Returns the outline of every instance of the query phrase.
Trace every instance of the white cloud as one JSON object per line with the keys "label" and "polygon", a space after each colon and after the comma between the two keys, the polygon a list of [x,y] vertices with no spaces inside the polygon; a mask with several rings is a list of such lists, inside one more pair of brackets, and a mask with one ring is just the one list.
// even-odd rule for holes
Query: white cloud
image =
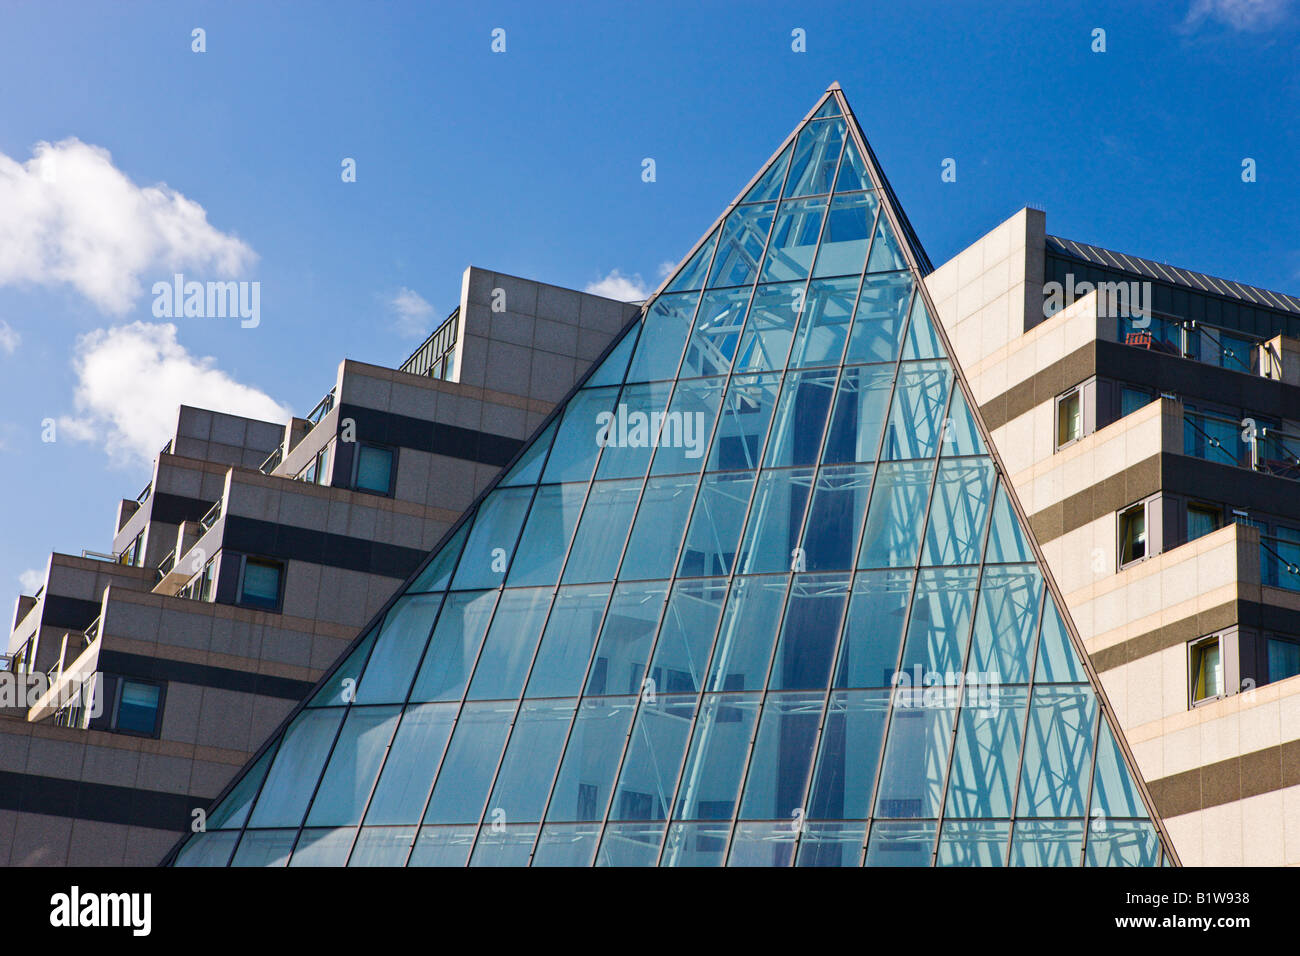
{"label": "white cloud", "polygon": [[21,335],[15,330],[4,320],[0,320],[0,350],[9,355],[14,354],[21,341]]}
{"label": "white cloud", "polygon": [[427,320],[434,312],[433,306],[416,292],[403,286],[395,295],[390,298],[388,303],[396,317],[395,326],[400,335],[412,338],[426,336],[431,330]]}
{"label": "white cloud", "polygon": [[618,269],[614,269],[605,277],[586,286],[584,292],[625,302],[642,301],[649,296],[652,290],[647,287],[639,273],[629,276],[622,275]]}
{"label": "white cloud", "polygon": [[1182,25],[1188,30],[1196,28],[1207,19],[1216,20],[1236,30],[1253,32],[1272,28],[1284,20],[1291,5],[1291,0],[1194,0]]}
{"label": "white cloud", "polygon": [[125,313],[143,292],[142,275],[152,281],[170,278],[173,271],[199,270],[224,278],[242,273],[257,257],[246,243],[209,225],[204,207],[162,183],[141,188],[114,166],[110,152],[73,138],[53,144],[41,142],[34,147],[32,159],[23,164],[0,152],[0,284],[70,285],[102,310],[118,315]]}
{"label": "white cloud", "polygon": [[256,388],[239,383],[217,368],[213,357],[194,357],[178,341],[175,325],[137,323],[95,331],[78,337],[73,363],[78,378],[75,396],[77,416],[59,419],[59,435],[102,444],[116,464],[151,462],[174,430],[178,405],[183,404],[273,422],[287,421],[292,411]]}
{"label": "white cloud", "polygon": [[21,572],[18,578],[23,594],[33,595],[38,588],[43,586],[46,576],[45,569],[31,569]]}

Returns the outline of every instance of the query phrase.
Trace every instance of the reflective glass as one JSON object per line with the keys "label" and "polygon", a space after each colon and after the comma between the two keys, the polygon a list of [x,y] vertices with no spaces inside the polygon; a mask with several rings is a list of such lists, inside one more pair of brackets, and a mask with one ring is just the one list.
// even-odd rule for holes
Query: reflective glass
{"label": "reflective glass", "polygon": [[577,584],[611,580],[614,576],[641,493],[642,481],[638,479],[593,483],[581,519],[562,578],[565,584]]}
{"label": "reflective glass", "polygon": [[542,828],[532,860],[533,867],[583,867],[591,865],[597,849],[601,828],[599,824],[575,824],[571,825],[548,825]]}
{"label": "reflective glass", "polygon": [[298,835],[298,830],[248,830],[243,835],[230,865],[238,867],[283,867],[287,865],[290,853]]}
{"label": "reflective glass", "polygon": [[1013,684],[1028,683],[1043,589],[1042,577],[1035,565],[1007,565],[986,568],[980,587],[980,596],[968,669],[987,674],[987,680]]}
{"label": "reflective glass", "polygon": [[742,202],[747,203],[761,202],[779,198],[791,154],[794,148],[792,144],[784,149],[781,153],[767,168],[759,179],[743,197]]}
{"label": "reflective glass", "polygon": [[885,459],[911,459],[932,457],[938,450],[951,375],[947,364],[935,362],[901,364],[889,417],[881,457]]}
{"label": "reflective glass", "polygon": [[922,359],[941,359],[946,357],[946,352],[940,342],[935,326],[924,303],[923,297],[919,294],[914,297],[911,309],[906,340],[902,355],[903,360]]}
{"label": "reflective glass", "polygon": [[788,373],[785,378],[780,398],[774,415],[771,433],[764,459],[765,467],[815,464],[818,460],[825,424],[839,371],[831,369]]}
{"label": "reflective glass", "polygon": [[961,671],[967,648],[979,574],[978,568],[956,568],[924,569],[918,574],[902,661],[904,675],[913,687],[919,687],[935,674],[942,683],[952,683],[949,679]]}
{"label": "reflective glass", "polygon": [[696,697],[657,695],[653,703],[643,701],[632,729],[609,815],[610,820],[665,820],[670,808],[697,701]]}
{"label": "reflective glass", "polygon": [[447,544],[438,552],[408,589],[409,594],[445,590],[450,581],[453,570],[469,531],[470,522],[466,521]]}
{"label": "reflective glass", "polygon": [[518,540],[519,531],[533,496],[532,487],[499,488],[489,493],[479,507],[452,585],[457,591],[498,586],[504,581],[509,561]]}
{"label": "reflective glass", "polygon": [[519,867],[527,865],[538,830],[535,825],[514,826],[493,824],[482,826],[470,860],[470,867],[501,866]]}
{"label": "reflective glass", "polygon": [[1005,818],[1011,816],[1015,794],[1016,778],[1015,771],[1020,751],[1029,691],[1023,687],[1007,687],[977,679],[972,680],[968,675],[963,691],[962,706],[949,782],[945,814],[950,818]]}
{"label": "reflective glass", "polygon": [[709,291],[704,294],[686,350],[679,378],[686,378],[724,374],[730,370],[751,296],[751,287],[744,287]]}
{"label": "reflective glass", "polygon": [[992,462],[986,458],[941,460],[932,498],[925,545],[921,561],[923,565],[978,564],[983,550],[983,541],[993,489],[994,473]]}
{"label": "reflective glass", "polygon": [[633,867],[647,867],[656,865],[664,835],[665,826],[661,824],[630,823],[626,824],[611,824],[606,827],[597,855],[596,866]]}
{"label": "reflective glass", "polygon": [[735,815],[737,802],[745,771],[750,741],[760,709],[760,694],[711,694],[704,697],[694,731],[674,810],[674,819],[691,820],[729,820]]}
{"label": "reflective glass", "polygon": [[[756,277],[777,206],[773,201],[755,205],[739,206],[731,212],[723,226],[720,244],[710,274],[708,288],[751,285]],[[690,315],[680,331],[682,340],[690,326]],[[673,370],[666,377],[671,377],[676,370],[675,364]]]}
{"label": "reflective glass", "polygon": [[345,866],[356,830],[352,828],[340,828],[338,829],[304,829],[293,852],[289,865],[293,867],[309,866],[316,867],[330,866],[335,867]]}
{"label": "reflective glass", "polygon": [[525,697],[556,697],[577,696],[580,692],[610,591],[610,584],[567,586],[558,590],[528,681]]}
{"label": "reflective glass", "polygon": [[331,827],[358,824],[398,720],[400,708],[393,706],[351,708],[340,732],[306,820],[308,826]]}
{"label": "reflective glass", "polygon": [[1146,813],[1136,781],[1125,763],[1122,753],[1107,721],[1103,719],[1100,724],[1100,738],[1097,755],[1090,813],[1094,821],[1090,836],[1090,842],[1098,831],[1097,818],[1104,820],[1122,817],[1145,817]]}
{"label": "reflective glass", "polygon": [[522,534],[516,560],[512,563],[508,580],[509,586],[554,585],[559,576],[567,545],[577,524],[587,490],[584,484],[561,485],[544,485],[538,489]]}
{"label": "reflective glass", "polygon": [[797,548],[814,476],[812,468],[761,471],[749,511],[749,518],[736,561],[736,573],[747,574],[788,570],[802,570],[805,563]]}
{"label": "reflective glass", "polygon": [[795,866],[802,867],[857,867],[861,864],[862,850],[866,836],[866,825],[849,823],[815,823],[807,825],[801,837]]}
{"label": "reflective glass", "polygon": [[498,699],[520,696],[551,602],[552,593],[550,588],[508,589],[501,596],[485,639],[468,693],[468,699]]}
{"label": "reflective glass", "polygon": [[[499,487],[509,487],[535,484],[541,476],[541,471],[557,428],[558,420],[552,422],[538,439],[526,447],[525,451],[516,463],[506,474],[500,483]],[[624,336],[624,342],[634,341],[634,336]],[[423,588],[431,591],[438,588]],[[619,371],[619,381],[623,373]]]}
{"label": "reflective glass", "polygon": [[[524,701],[516,718],[488,806],[486,820],[496,823],[540,822],[575,711],[576,700]],[[532,836],[528,840],[531,853]]]}
{"label": "reflective glass", "polygon": [[746,778],[739,817],[752,820],[782,820],[784,831],[793,834],[807,812],[805,799],[823,711],[824,698],[822,693],[795,692],[791,693],[769,693],[765,699]]}
{"label": "reflective glass", "polygon": [[1027,728],[1017,812],[1019,817],[1081,817],[1085,815],[1088,786],[1087,774],[1079,769],[1092,765],[1093,738],[1097,708],[1095,696],[1089,687],[1041,685],[1034,687]]}
{"label": "reflective glass", "polygon": [[736,825],[726,865],[730,867],[787,867],[793,864],[799,831],[792,823],[763,823],[743,822]]}
{"label": "reflective glass", "polygon": [[877,219],[876,229],[865,271],[874,273],[905,269],[906,265],[901,250],[886,216],[882,214]]}
{"label": "reflective glass", "polygon": [[753,474],[748,472],[726,472],[704,476],[682,551],[678,574],[682,576],[711,576],[731,573],[754,482]]}
{"label": "reflective glass", "polygon": [[[249,827],[297,826],[301,823],[319,775],[345,711],[341,708],[303,710],[291,723],[282,740],[249,821]],[[237,856],[244,852],[242,844]]]}
{"label": "reflective glass", "polygon": [[[665,289],[668,294],[703,288],[704,283],[717,241],[718,232],[716,229],[699,247],[690,260],[683,265]],[[774,194],[771,198],[776,198]]]}
{"label": "reflective glass", "polygon": [[662,867],[719,867],[725,864],[730,828],[730,823],[716,822],[712,823],[676,823],[669,828],[660,863]]}
{"label": "reflective glass", "polygon": [[936,866],[963,867],[996,867],[1005,865],[1008,843],[1011,827],[1010,822],[992,821],[948,821],[943,824],[936,862]]}
{"label": "reflective glass", "polygon": [[411,674],[424,649],[443,600],[442,595],[419,595],[399,598],[387,614],[355,693],[355,701],[360,704],[399,703],[405,701],[411,680]]}
{"label": "reflective glass", "polygon": [[449,595],[434,631],[411,693],[412,701],[459,700],[464,693],[497,598],[497,591],[459,592]]}
{"label": "reflective glass", "polygon": [[627,580],[669,577],[672,573],[695,495],[698,480],[695,474],[662,478],[651,478],[646,484],[620,571],[620,579]]}
{"label": "reflective glass", "polygon": [[[584,383],[585,387],[594,388],[599,386],[620,385],[624,380],[631,357],[640,333],[640,324],[629,329],[619,340],[617,345],[599,365]],[[539,444],[548,451],[555,432],[552,426]],[[540,473],[532,478],[535,483]],[[522,482],[512,481],[511,484]]]}
{"label": "reflective glass", "polygon": [[916,563],[933,470],[931,462],[884,463],[877,469],[858,561],[859,568],[888,567],[911,567]]}
{"label": "reflective glass", "polygon": [[785,600],[789,576],[764,576],[751,578],[738,577],[734,580],[717,638],[709,672],[708,689],[718,691],[759,690],[764,686]]}
{"label": "reflective glass", "polygon": [[830,695],[806,816],[810,820],[841,819],[864,819],[868,816],[889,706],[890,692],[883,690],[872,691],[834,692]]}
{"label": "reflective glass", "polygon": [[641,692],[652,644],[667,597],[668,585],[664,582],[620,583],[615,587],[604,622],[585,690],[587,695],[636,694]]}
{"label": "reflective glass", "polygon": [[942,442],[942,456],[987,455],[987,449],[979,434],[963,392],[959,389],[954,389],[948,416],[945,421]]}
{"label": "reflective glass", "polygon": [[623,391],[613,411],[598,413],[593,422],[597,445],[602,449],[596,474],[597,478],[640,478],[646,474],[653,451],[658,442],[672,386],[671,381],[628,385]]}
{"label": "reflective glass", "polygon": [[854,364],[897,361],[903,340],[906,314],[912,293],[913,280],[909,272],[880,275],[868,275],[864,278],[856,309],[845,360],[845,364]]}
{"label": "reflective glass", "polygon": [[407,865],[413,867],[462,867],[466,865],[477,833],[477,825],[465,826],[425,826],[421,827]]}
{"label": "reflective glass", "polygon": [[878,202],[874,192],[868,191],[832,197],[826,225],[814,271],[814,277],[845,275],[857,276],[862,272],[877,212]]}
{"label": "reflective glass", "polygon": [[807,279],[810,273],[827,208],[826,199],[790,199],[780,204],[760,277],[763,282],[780,282]]}
{"label": "reflective glass", "polygon": [[834,687],[888,687],[892,685],[900,654],[904,624],[911,596],[913,573],[909,571],[871,571],[855,574],[834,680]]}
{"label": "reflective glass", "polygon": [[[600,414],[613,412],[616,398],[621,393],[617,387],[582,389],[571,398],[561,419],[553,446],[544,471],[544,480],[548,482],[585,481],[591,477],[600,448]],[[647,330],[641,341],[641,346],[648,348],[646,341],[654,330]]]}
{"label": "reflective glass", "polygon": [[377,630],[372,630],[353,650],[342,664],[317,691],[308,702],[307,707],[330,706],[341,706],[351,702],[355,697],[357,682],[373,645]]}
{"label": "reflective glass", "polygon": [[774,374],[734,377],[729,384],[706,467],[710,471],[750,468],[757,467],[763,448],[772,414],[780,388],[781,377]]}
{"label": "reflective glass", "polygon": [[1085,866],[1128,866],[1155,867],[1160,850],[1158,837],[1155,828],[1149,820],[1106,820],[1095,820],[1090,824],[1087,836]]}
{"label": "reflective glass", "polygon": [[703,459],[726,386],[725,377],[682,381],[678,383],[665,419],[651,470],[652,475],[687,473],[697,473],[703,468]]}
{"label": "reflective glass", "polygon": [[637,703],[637,698],[583,699],[574,721],[554,787],[546,817],[549,822],[598,821],[603,819],[610,800],[611,788]]}
{"label": "reflective glass", "polygon": [[686,579],[676,584],[666,610],[657,641],[649,675],[655,692],[670,693],[698,692],[703,689],[712,643],[723,608],[727,590],[727,579]]}
{"label": "reflective glass", "polygon": [[1053,599],[1049,595],[1043,616],[1035,676],[1035,682],[1082,682],[1088,679],[1070,640],[1064,623]]}
{"label": "reflective glass", "polygon": [[225,866],[229,863],[234,847],[241,834],[236,830],[228,831],[211,831],[195,834],[180,850],[174,865],[180,867]]}
{"label": "reflective glass", "polygon": [[407,706],[384,763],[380,777],[365,818],[366,827],[419,822],[437,769],[457,715],[457,706],[451,702]]}
{"label": "reflective glass", "polygon": [[[672,379],[676,374],[698,302],[700,292],[658,296],[649,307],[643,320],[641,334],[626,376],[626,382],[633,383]],[[601,408],[590,408],[583,411],[584,416],[592,416]],[[571,480],[586,476],[574,475],[573,479],[551,478],[547,480]]]}
{"label": "reflective glass", "polygon": [[235,829],[242,827],[252,803],[275,755],[278,742],[274,742],[259,758],[253,766],[237,783],[220,805],[208,816],[207,823],[208,830]]}
{"label": "reflective glass", "polygon": [[845,120],[837,118],[809,123],[800,134],[796,142],[790,171],[784,193],[785,197],[814,195],[829,192],[833,183],[846,128]]}
{"label": "reflective glass", "polygon": [[866,510],[874,467],[870,465],[846,465],[834,467],[823,467],[818,475],[802,543],[803,554],[794,557],[803,559],[804,568],[809,571],[849,569],[853,567],[858,534]]}
{"label": "reflective glass", "polygon": [[1005,483],[999,480],[990,527],[985,559],[989,563],[1020,562],[1033,562],[1033,553],[1008,500]]}
{"label": "reflective glass", "polygon": [[796,326],[806,302],[805,282],[798,281],[785,283],[759,285],[755,292],[734,365],[735,373],[779,370],[785,367]]}
{"label": "reflective glass", "polygon": [[871,828],[866,860],[867,867],[922,867],[931,866],[938,827],[934,822],[876,822]]}
{"label": "reflective glass", "polygon": [[894,692],[893,706],[874,814],[878,818],[934,818],[939,813],[945,774],[948,763],[957,696],[954,688],[935,687],[919,688],[900,688]]}
{"label": "reflective glass", "polygon": [[1079,866],[1081,862],[1084,826],[1082,822],[1020,820],[1014,826],[1010,858],[1011,865],[1025,867]]}
{"label": "reflective glass", "polygon": [[769,680],[770,689],[805,689],[824,688],[828,686],[842,617],[849,589],[849,574],[808,574],[794,577]]}
{"label": "reflective glass", "polygon": [[865,164],[854,141],[850,138],[846,143],[841,160],[835,184],[835,191],[838,193],[871,188],[871,180]]}
{"label": "reflective glass", "polygon": [[894,365],[873,365],[844,369],[838,382],[830,425],[821,459],[823,463],[875,461],[887,409],[893,388]]}
{"label": "reflective glass", "polygon": [[425,824],[478,824],[484,812],[484,806],[515,711],[514,702],[470,702],[464,704],[441,766],[424,818]]}
{"label": "reflective glass", "polygon": [[810,283],[804,306],[802,317],[788,363],[791,368],[832,365],[839,365],[849,330],[858,288],[858,277],[851,277],[819,280]]}

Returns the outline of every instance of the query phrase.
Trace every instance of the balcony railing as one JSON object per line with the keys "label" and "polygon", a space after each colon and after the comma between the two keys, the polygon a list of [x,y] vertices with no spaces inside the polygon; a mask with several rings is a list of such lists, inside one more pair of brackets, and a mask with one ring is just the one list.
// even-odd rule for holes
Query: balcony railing
{"label": "balcony railing", "polygon": [[99,552],[83,549],[81,552],[81,558],[103,561],[113,563],[119,563],[120,554],[106,553]]}
{"label": "balcony railing", "polygon": [[1170,354],[1204,363],[1247,373],[1256,372],[1254,355],[1256,348],[1267,340],[1237,331],[1226,329],[1195,320],[1189,320],[1157,313],[1153,313],[1144,319],[1129,316],[1118,318],[1117,339],[1120,343]]}
{"label": "balcony railing", "polygon": [[200,520],[201,533],[208,531],[220,519],[222,512],[222,500],[218,499],[204,516]]}
{"label": "balcony railing", "polygon": [[1260,543],[1261,571],[1261,584],[1300,592],[1300,542],[1276,537],[1261,536]]}
{"label": "balcony railing", "polygon": [[284,456],[284,447],[282,442],[264,461],[259,467],[259,471],[266,475],[270,475],[281,462]]}
{"label": "balcony railing", "polygon": [[175,550],[173,550],[164,557],[157,568],[157,580],[160,582],[172,571],[175,565],[177,557]]}
{"label": "balcony railing", "polygon": [[142,505],[151,497],[153,490],[151,481],[140,493],[135,500],[136,500],[138,504]]}
{"label": "balcony railing", "polygon": [[306,419],[314,427],[331,411],[334,406],[335,398],[335,389],[331,389],[321,401],[307,414]]}
{"label": "balcony railing", "polygon": [[1253,427],[1244,420],[1238,420],[1203,412],[1187,411],[1184,415],[1184,454],[1206,460],[1300,481],[1300,437],[1283,431],[1275,426],[1254,421]]}

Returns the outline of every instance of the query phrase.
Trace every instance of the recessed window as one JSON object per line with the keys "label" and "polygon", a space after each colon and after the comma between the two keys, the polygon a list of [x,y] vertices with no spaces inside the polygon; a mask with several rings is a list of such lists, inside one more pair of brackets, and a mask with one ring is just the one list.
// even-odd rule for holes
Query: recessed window
{"label": "recessed window", "polygon": [[357,470],[354,485],[355,489],[385,495],[391,494],[394,453],[391,449],[372,445],[360,444],[358,448]]}
{"label": "recessed window", "polygon": [[1080,390],[1076,389],[1061,396],[1057,400],[1057,449],[1083,437],[1082,399]]}
{"label": "recessed window", "polygon": [[1222,696],[1223,688],[1222,662],[1218,637],[1195,643],[1191,649],[1192,699],[1193,703],[1216,698]]}
{"label": "recessed window", "polygon": [[279,607],[283,573],[283,567],[280,563],[263,559],[247,558],[245,562],[240,587],[239,603],[246,606],[275,610]]}
{"label": "recessed window", "polygon": [[1119,562],[1121,567],[1141,560],[1147,556],[1147,537],[1146,504],[1142,503],[1131,507],[1119,514],[1119,531],[1120,551]]}
{"label": "recessed window", "polygon": [[1222,513],[1221,509],[1201,504],[1189,504],[1187,510],[1187,540],[1190,541],[1218,530],[1222,525]]}
{"label": "recessed window", "polygon": [[109,674],[101,674],[95,692],[103,702],[100,716],[90,718],[89,728],[141,736],[156,737],[160,735],[165,685],[161,683]]}
{"label": "recessed window", "polygon": [[1288,640],[1269,638],[1267,644],[1267,656],[1268,682],[1280,680],[1300,674],[1300,643]]}
{"label": "recessed window", "polygon": [[1140,409],[1154,400],[1154,393],[1148,390],[1125,385],[1120,388],[1120,416],[1124,417]]}

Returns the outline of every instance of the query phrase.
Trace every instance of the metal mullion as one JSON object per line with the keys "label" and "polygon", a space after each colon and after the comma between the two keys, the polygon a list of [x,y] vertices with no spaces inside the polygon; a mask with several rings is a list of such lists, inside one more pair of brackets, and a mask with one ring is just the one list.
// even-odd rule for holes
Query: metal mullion
{"label": "metal mullion", "polygon": [[[922,521],[915,559],[911,568],[913,577],[896,661],[895,676],[901,671],[903,658],[906,651],[907,637],[919,581],[926,536],[930,521],[934,490],[936,486],[942,454],[942,439],[937,444],[933,459],[933,468],[926,500],[926,512]],[[885,767],[885,757],[888,751],[889,733],[892,728],[897,690],[897,678],[890,693],[889,708],[882,734],[880,757],[878,762],[870,796],[868,811],[869,826],[861,852],[861,865],[865,865],[871,830],[874,829],[876,799]],[[900,351],[891,404],[897,393],[897,379],[903,364]],[[903,335],[904,342],[910,328],[911,310],[910,304]],[[946,397],[945,411],[951,407],[952,389]],[[882,450],[884,434],[889,430],[887,419],[882,432]]]}
{"label": "metal mullion", "polygon": [[[990,492],[988,512],[984,519],[980,542],[980,559],[970,623],[968,629],[961,666],[961,682],[953,716],[953,724],[950,734],[950,744],[940,794],[935,842],[932,852],[931,865],[935,866],[941,839],[952,767],[958,742],[958,731],[965,706],[967,676],[973,648],[974,636],[983,599],[982,587],[987,566],[984,560],[994,515],[998,482],[994,473]],[[943,462],[942,439],[936,472]],[[948,411],[951,412],[952,399],[956,389],[949,394]],[[950,415],[944,418],[949,421]]]}
{"label": "metal mullion", "polygon": [[[232,866],[234,857],[237,852],[245,834],[248,829],[248,824],[259,800],[283,742],[282,735],[273,740],[267,765],[266,772],[257,786],[250,801],[242,823],[238,830],[237,837],[232,847],[231,852],[226,864],[227,868]],[[186,843],[192,838],[193,834],[186,838]],[[202,832],[207,833],[205,816],[205,828]]]}
{"label": "metal mullion", "polygon": [[1086,795],[1083,810],[1084,831],[1082,837],[1079,863],[1081,867],[1086,866],[1086,857],[1092,825],[1091,808],[1096,779],[1096,771],[1100,741],[1100,730],[1104,715],[1100,707],[1098,707],[1097,719],[1092,729],[1093,749]]}
{"label": "metal mullion", "polygon": [[[334,753],[353,705],[349,703],[345,708],[320,770],[308,801],[304,808],[301,820],[297,826],[295,836],[285,863],[286,869],[291,862],[293,855],[296,850],[309,815]],[[250,819],[252,814],[250,807]],[[268,766],[268,777],[270,769]]]}
{"label": "metal mullion", "polygon": [[1032,655],[1026,695],[1025,717],[1022,732],[1022,737],[1017,764],[1015,781],[1010,809],[1008,839],[1004,857],[1005,865],[1009,867],[1018,819],[1017,809],[1023,771],[1024,755],[1027,748],[1029,723],[1034,701],[1036,666],[1041,646],[1043,626],[1045,622],[1047,603],[1052,600],[1048,589],[1044,587],[1040,603],[1040,608],[1037,637]]}

